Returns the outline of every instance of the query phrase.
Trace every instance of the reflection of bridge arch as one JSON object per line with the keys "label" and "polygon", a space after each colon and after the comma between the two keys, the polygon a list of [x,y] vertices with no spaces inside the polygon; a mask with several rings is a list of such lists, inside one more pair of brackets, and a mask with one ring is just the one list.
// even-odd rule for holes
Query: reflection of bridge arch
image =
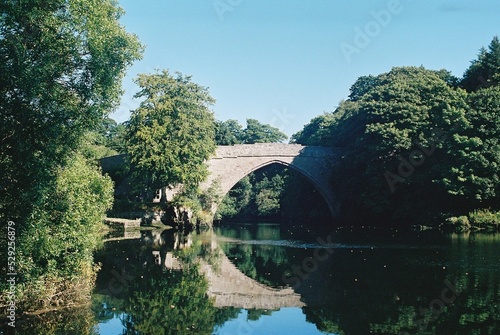
{"label": "reflection of bridge arch", "polygon": [[300,295],[294,292],[292,288],[287,288],[277,289],[269,287],[243,274],[221,251],[220,260],[215,268],[207,263],[202,263],[201,269],[209,283],[208,295],[214,299],[214,306],[219,307],[232,307],[250,309],[261,309],[276,310],[285,307],[301,307],[306,305],[301,300]]}
{"label": "reflection of bridge arch", "polygon": [[340,160],[340,150],[336,148],[304,146],[296,144],[265,143],[261,144],[249,144],[229,146],[219,146],[214,157],[208,161],[210,175],[206,181],[200,185],[202,189],[207,189],[215,182],[220,186],[219,191],[221,198],[229,192],[234,185],[244,177],[252,172],[271,164],[281,164],[297,171],[308,179],[320,193],[323,197],[334,217],[338,215],[339,209],[338,200],[332,189],[332,168]]}
{"label": "reflection of bridge arch", "polygon": [[[210,242],[212,253],[217,253],[215,264],[210,264],[202,259],[198,259],[201,271],[207,280],[209,285],[207,293],[209,297],[214,298],[214,307],[230,307],[250,309],[260,309],[277,310],[284,307],[301,307],[306,305],[301,300],[301,296],[294,292],[293,288],[286,288],[278,289],[267,286],[249,277],[239,270],[227,257],[219,247],[214,238]],[[153,256],[156,264],[161,264],[167,268],[174,269],[182,269],[184,265],[180,260],[173,256],[173,252],[168,252],[164,255],[160,255],[159,251],[153,251]]]}

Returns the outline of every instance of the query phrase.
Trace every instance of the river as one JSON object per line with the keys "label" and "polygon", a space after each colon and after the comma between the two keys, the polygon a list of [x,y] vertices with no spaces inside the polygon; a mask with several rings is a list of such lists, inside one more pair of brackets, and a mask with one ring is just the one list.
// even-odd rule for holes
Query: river
{"label": "river", "polygon": [[161,334],[284,334],[500,334],[500,234],[446,234],[432,230],[417,232],[363,228],[314,229],[307,226],[293,228],[263,223],[227,225],[206,231],[184,234],[170,230],[141,232],[123,239],[109,241],[96,253],[96,260],[102,264],[91,305],[35,316],[19,325],[19,334],[98,334],[102,335]]}

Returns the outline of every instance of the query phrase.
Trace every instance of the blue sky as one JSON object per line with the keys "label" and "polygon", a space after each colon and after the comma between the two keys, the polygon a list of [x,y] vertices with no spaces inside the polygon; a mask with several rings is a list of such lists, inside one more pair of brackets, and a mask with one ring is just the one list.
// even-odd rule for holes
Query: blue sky
{"label": "blue sky", "polygon": [[130,68],[124,82],[125,93],[121,105],[112,117],[121,123],[129,118],[129,111],[137,107],[138,101],[132,98],[138,89],[132,81],[138,73],[152,73],[156,69],[167,69],[172,73],[178,71],[191,76],[193,81],[209,88],[211,95],[218,101],[212,108],[218,120],[236,119],[244,126],[246,118],[254,118],[279,128],[289,136],[298,131],[315,116],[334,110],[340,101],[347,98],[350,86],[362,75],[375,75],[389,71],[394,66],[423,66],[430,69],[446,69],[460,77],[482,47],[487,47],[493,37],[500,34],[500,0],[302,0],[118,0],[126,12],[121,21],[128,31],[137,34],[146,47],[143,59]]}

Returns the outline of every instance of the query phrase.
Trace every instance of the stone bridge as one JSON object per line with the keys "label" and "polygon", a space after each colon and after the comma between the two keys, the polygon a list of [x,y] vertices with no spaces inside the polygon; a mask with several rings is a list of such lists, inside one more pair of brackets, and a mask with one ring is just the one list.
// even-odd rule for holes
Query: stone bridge
{"label": "stone bridge", "polygon": [[[329,208],[333,217],[338,216],[340,207],[337,198],[332,189],[332,169],[340,160],[343,149],[338,148],[313,146],[304,146],[297,144],[267,143],[247,144],[217,147],[215,154],[207,163],[209,168],[209,177],[200,186],[202,190],[206,190],[214,184],[218,184],[218,192],[221,200],[227,194],[234,185],[244,177],[252,172],[271,164],[277,163],[297,171],[309,180],[312,184],[321,194]],[[101,165],[104,172],[109,172],[125,163],[125,154],[101,159]],[[165,188],[158,191],[154,202],[158,202],[163,198],[168,202],[179,192],[179,188],[170,189]],[[117,193],[126,194],[130,189],[124,181],[121,185],[117,185]],[[218,204],[213,204],[212,211],[215,215]]]}
{"label": "stone bridge", "polygon": [[[339,204],[337,198],[332,189],[332,167],[339,162],[341,155],[341,149],[330,147],[304,146],[297,144],[264,143],[260,144],[246,144],[230,146],[218,146],[215,155],[208,162],[210,175],[205,182],[199,186],[205,190],[215,183],[219,185],[219,194],[222,198],[237,182],[250,173],[268,165],[276,163],[283,165],[297,171],[310,181],[323,197],[331,212],[335,218],[339,213]],[[217,208],[216,204],[213,209],[214,214]]]}

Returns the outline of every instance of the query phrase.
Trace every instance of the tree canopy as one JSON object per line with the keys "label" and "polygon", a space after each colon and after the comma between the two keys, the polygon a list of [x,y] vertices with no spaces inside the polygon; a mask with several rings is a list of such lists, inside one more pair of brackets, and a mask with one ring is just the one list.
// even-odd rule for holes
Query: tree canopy
{"label": "tree canopy", "polygon": [[215,140],[217,145],[231,145],[240,144],[243,140],[243,127],[239,124],[237,120],[230,119],[226,121],[216,121],[215,126]]}
{"label": "tree canopy", "polygon": [[209,108],[216,101],[208,94],[208,89],[191,81],[191,77],[178,73],[174,76],[165,70],[152,74],[145,74],[139,75],[136,81],[140,88],[137,98],[144,98],[139,107],[132,112],[130,120],[127,124],[127,151],[137,179],[145,187],[153,190],[168,186],[174,186],[179,184],[190,185],[197,185],[207,176],[207,168],[204,162],[215,152],[214,116]]}
{"label": "tree canopy", "polygon": [[21,1],[5,0],[0,8],[0,96],[0,130],[2,134],[0,148],[0,169],[2,173],[0,181],[0,212],[12,219],[20,218],[29,213],[31,199],[39,197],[44,183],[54,180],[57,167],[64,165],[68,156],[78,147],[81,136],[88,130],[94,128],[103,117],[119,104],[121,92],[121,81],[128,66],[140,56],[142,47],[135,36],[126,32],[118,21],[123,12],[112,0],[45,0]]}
{"label": "tree canopy", "polygon": [[[488,50],[481,49],[478,60],[474,61],[461,80],[454,77],[446,70],[435,71],[413,67],[399,67],[381,75],[360,77],[352,86],[348,100],[342,102],[336,110],[316,117],[299,132],[292,136],[293,142],[309,145],[324,145],[342,147],[348,150],[335,174],[343,177],[335,179],[334,187],[343,201],[343,213],[348,217],[385,219],[390,218],[420,219],[425,220],[439,213],[466,212],[476,208],[497,207],[499,187],[498,129],[500,106],[500,93],[496,79],[500,73],[498,57],[499,45],[495,36]],[[479,72],[485,80],[482,84],[476,80]],[[457,86],[462,86],[473,92],[468,93]]]}
{"label": "tree canopy", "polygon": [[277,128],[269,125],[260,123],[257,119],[246,119],[247,126],[243,132],[243,142],[247,144],[262,143],[269,143],[280,142],[286,140],[287,136]]}
{"label": "tree canopy", "polygon": [[287,139],[287,135],[280,131],[279,129],[268,124],[264,124],[255,119],[250,118],[246,120],[246,128],[244,129],[236,120],[218,121],[216,123],[216,133],[215,137],[217,145],[251,144],[260,143],[272,143],[281,142]]}
{"label": "tree canopy", "polygon": [[[93,142],[88,136],[118,104],[121,96],[121,81],[127,68],[141,56],[142,47],[135,35],[128,34],[118,21],[123,12],[114,0],[37,0],[23,1],[5,0],[0,7],[0,137],[0,220],[4,225],[9,221],[15,222],[17,247],[16,265],[19,271],[16,289],[19,309],[47,307],[55,303],[78,302],[87,298],[92,288],[96,269],[93,263],[92,254],[99,237],[98,231],[105,213],[112,201],[112,182],[101,174],[95,163],[83,157],[97,156],[97,152],[84,147]],[[5,242],[6,234],[0,237],[0,242]],[[2,283],[2,295],[6,292]]]}
{"label": "tree canopy", "polygon": [[487,88],[493,86],[497,86],[500,82],[500,40],[498,36],[495,36],[491,42],[488,48],[481,48],[477,59],[473,60],[470,66],[465,72],[460,84],[462,87],[468,91],[476,91],[482,88]]}

